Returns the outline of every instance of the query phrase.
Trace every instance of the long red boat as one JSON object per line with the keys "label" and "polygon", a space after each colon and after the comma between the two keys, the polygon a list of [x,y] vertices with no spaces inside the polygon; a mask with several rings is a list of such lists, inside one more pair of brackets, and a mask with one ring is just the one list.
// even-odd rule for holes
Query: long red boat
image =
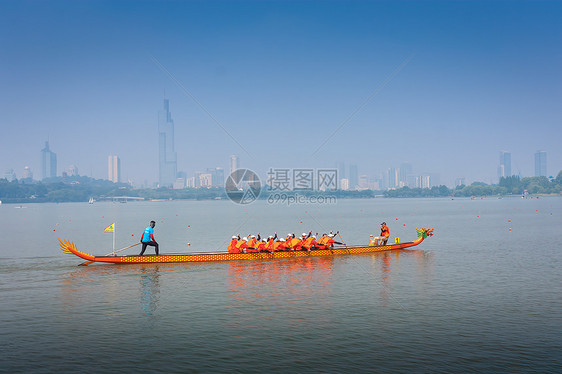
{"label": "long red boat", "polygon": [[59,239],[59,243],[62,251],[68,254],[73,254],[85,260],[81,265],[87,265],[94,262],[121,264],[156,263],[195,262],[220,261],[245,260],[268,259],[275,259],[297,257],[307,257],[326,256],[358,254],[403,249],[415,246],[419,244],[427,237],[433,235],[433,228],[423,228],[418,230],[418,238],[411,242],[396,243],[378,246],[374,245],[340,246],[328,249],[323,249],[308,251],[295,251],[248,253],[208,252],[191,253],[151,255],[125,255],[127,256],[114,255],[96,256],[79,251],[73,242]]}

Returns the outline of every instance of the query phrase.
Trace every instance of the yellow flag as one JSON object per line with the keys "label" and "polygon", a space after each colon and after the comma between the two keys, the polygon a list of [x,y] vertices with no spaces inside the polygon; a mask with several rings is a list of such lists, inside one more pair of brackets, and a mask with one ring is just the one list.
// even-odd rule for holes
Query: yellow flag
{"label": "yellow flag", "polygon": [[115,223],[112,223],[112,224],[105,228],[104,231],[106,233],[113,233],[114,231],[114,227]]}

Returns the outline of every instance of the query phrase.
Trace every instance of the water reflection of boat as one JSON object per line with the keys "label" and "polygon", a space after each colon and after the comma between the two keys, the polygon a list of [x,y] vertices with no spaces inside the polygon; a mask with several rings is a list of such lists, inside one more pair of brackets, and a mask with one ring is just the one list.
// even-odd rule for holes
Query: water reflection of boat
{"label": "water reflection of boat", "polygon": [[424,228],[418,231],[418,238],[412,242],[396,243],[388,245],[374,246],[357,245],[353,246],[342,246],[326,249],[306,251],[245,253],[209,252],[187,253],[173,253],[167,254],[138,256],[140,255],[118,256],[113,255],[97,256],[79,251],[74,243],[66,240],[59,239],[59,243],[62,251],[69,254],[74,254],[83,259],[87,260],[87,264],[94,262],[113,263],[119,264],[152,263],[191,262],[223,261],[244,260],[271,259],[302,257],[314,257],[323,256],[346,255],[368,253],[409,248],[418,245],[428,236],[433,235],[433,228],[428,229]]}

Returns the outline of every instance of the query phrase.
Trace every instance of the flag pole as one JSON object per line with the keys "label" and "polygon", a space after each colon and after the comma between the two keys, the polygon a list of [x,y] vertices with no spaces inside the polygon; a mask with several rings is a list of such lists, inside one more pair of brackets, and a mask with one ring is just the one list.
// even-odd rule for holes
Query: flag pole
{"label": "flag pole", "polygon": [[115,256],[115,225],[114,223],[113,232],[113,246],[112,255]]}

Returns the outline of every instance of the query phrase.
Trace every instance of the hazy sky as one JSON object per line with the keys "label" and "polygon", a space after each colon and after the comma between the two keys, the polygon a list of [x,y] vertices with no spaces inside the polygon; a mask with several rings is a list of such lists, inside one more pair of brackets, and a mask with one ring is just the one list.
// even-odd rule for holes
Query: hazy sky
{"label": "hazy sky", "polygon": [[[536,1],[371,2],[307,1],[119,1],[0,1],[0,177],[11,167],[20,178],[25,165],[31,166],[36,179],[41,178],[40,153],[46,139],[57,154],[59,174],[71,164],[78,165],[80,174],[107,179],[107,155],[116,154],[121,158],[123,176],[139,183],[158,180],[157,115],[167,97],[175,123],[178,169],[189,173],[218,165],[228,170],[229,154],[239,154],[243,165],[264,174],[267,167],[333,167],[337,162],[358,163],[360,174],[375,175],[410,160],[416,173],[440,173],[442,182],[451,185],[456,177],[463,176],[469,181],[496,182],[500,150],[512,152],[512,171],[527,176],[534,174],[534,153],[539,149],[548,151],[548,175],[555,175],[562,167],[562,2]],[[177,83],[181,84],[208,112],[202,109]],[[156,60],[174,77],[166,74]]]}

